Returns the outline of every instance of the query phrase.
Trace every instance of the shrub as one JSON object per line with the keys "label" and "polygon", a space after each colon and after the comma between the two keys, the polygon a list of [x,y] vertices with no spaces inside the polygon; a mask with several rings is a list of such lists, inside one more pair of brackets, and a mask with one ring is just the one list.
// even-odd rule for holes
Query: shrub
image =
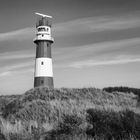
{"label": "shrub", "polygon": [[2,115],[4,118],[8,118],[6,117],[10,116],[15,113],[22,108],[21,102],[19,100],[15,99],[13,100],[12,100],[8,103],[2,108]]}
{"label": "shrub", "polygon": [[130,139],[130,135],[131,136],[136,139],[139,139],[140,137],[140,126],[138,125],[140,122],[140,115],[128,110],[118,112],[108,111],[99,110],[93,109],[88,109],[87,112],[87,121],[92,124],[92,128],[87,130],[87,134],[91,135],[94,137],[99,137],[103,136],[106,139],[111,139],[115,138],[115,140],[124,139]]}
{"label": "shrub", "polygon": [[122,87],[109,87],[103,88],[103,90],[111,93],[117,91],[118,92],[131,93],[131,92],[135,94],[140,96],[140,89],[134,88],[124,87],[120,86]]}
{"label": "shrub", "polygon": [[81,118],[75,114],[65,114],[62,116],[62,120],[63,121],[59,122],[58,127],[59,132],[67,134],[74,133],[72,132],[76,133],[80,131],[79,128],[79,127],[83,122],[82,118]]}

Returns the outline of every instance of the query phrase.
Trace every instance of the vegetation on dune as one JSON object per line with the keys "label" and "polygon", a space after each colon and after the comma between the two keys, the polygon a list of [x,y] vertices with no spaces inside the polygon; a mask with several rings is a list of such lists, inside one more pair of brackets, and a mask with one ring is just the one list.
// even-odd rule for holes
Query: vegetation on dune
{"label": "vegetation on dune", "polygon": [[133,93],[140,96],[140,89],[135,88],[125,87],[119,86],[121,87],[109,87],[103,88],[103,90],[109,92],[109,93],[116,92],[116,91],[119,92],[129,93]]}
{"label": "vegetation on dune", "polygon": [[138,96],[132,93],[125,93],[114,91],[111,93],[98,89],[93,88],[71,89],[66,88],[56,89],[52,90],[45,87],[40,87],[27,91],[25,94],[16,96],[0,96],[0,102],[1,120],[0,118],[1,140],[8,140],[70,140],[99,140],[114,140],[125,139],[129,140],[134,139],[140,139],[140,110],[138,105]]}

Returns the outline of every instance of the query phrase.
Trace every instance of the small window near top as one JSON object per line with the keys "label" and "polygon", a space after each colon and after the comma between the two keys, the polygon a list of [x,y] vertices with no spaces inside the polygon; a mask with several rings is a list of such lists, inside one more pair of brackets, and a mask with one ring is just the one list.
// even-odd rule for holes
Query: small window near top
{"label": "small window near top", "polygon": [[42,61],[41,64],[42,65],[45,63]]}
{"label": "small window near top", "polygon": [[47,43],[47,47],[49,47],[49,43]]}
{"label": "small window near top", "polygon": [[39,32],[44,31],[45,31],[45,28],[38,28],[38,30]]}
{"label": "small window near top", "polygon": [[41,84],[45,83],[43,82],[45,81],[41,80]]}

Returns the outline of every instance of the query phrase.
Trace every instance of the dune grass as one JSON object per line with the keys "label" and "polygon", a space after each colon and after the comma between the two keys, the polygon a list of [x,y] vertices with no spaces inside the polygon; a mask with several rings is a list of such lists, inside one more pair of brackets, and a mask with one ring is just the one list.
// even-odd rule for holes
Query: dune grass
{"label": "dune grass", "polygon": [[1,135],[3,135],[6,140],[17,140],[15,139],[24,140],[57,140],[61,139],[66,140],[78,140],[82,139],[97,140],[103,140],[136,139],[140,139],[140,110],[138,104],[138,97],[132,93],[128,93],[116,92],[110,93],[94,88],[69,89],[67,88],[56,89],[52,90],[45,87],[39,87],[28,91],[24,94],[19,96],[2,96],[0,99],[4,104],[0,104],[1,116],[0,122]]}

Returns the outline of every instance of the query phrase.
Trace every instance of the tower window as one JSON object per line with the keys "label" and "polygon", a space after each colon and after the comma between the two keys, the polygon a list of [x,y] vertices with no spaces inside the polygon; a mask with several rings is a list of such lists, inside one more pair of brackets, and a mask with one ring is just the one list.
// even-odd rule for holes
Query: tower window
{"label": "tower window", "polygon": [[44,28],[40,27],[38,29],[39,32],[44,31],[45,31],[45,28],[43,27]]}
{"label": "tower window", "polygon": [[45,81],[41,80],[41,84],[45,83],[43,82]]}
{"label": "tower window", "polygon": [[42,65],[45,63],[42,61],[41,64]]}

